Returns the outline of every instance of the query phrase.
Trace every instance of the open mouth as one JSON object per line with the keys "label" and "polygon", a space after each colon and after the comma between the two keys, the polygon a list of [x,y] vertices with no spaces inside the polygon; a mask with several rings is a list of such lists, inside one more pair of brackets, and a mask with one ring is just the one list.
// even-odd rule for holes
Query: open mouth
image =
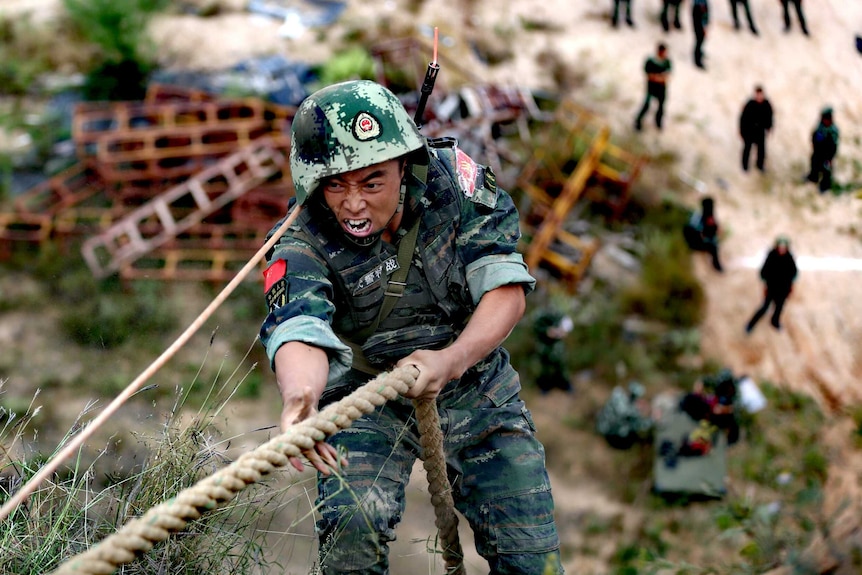
{"label": "open mouth", "polygon": [[360,237],[366,236],[371,232],[372,224],[370,219],[346,219],[342,221],[342,225],[345,230],[352,235]]}

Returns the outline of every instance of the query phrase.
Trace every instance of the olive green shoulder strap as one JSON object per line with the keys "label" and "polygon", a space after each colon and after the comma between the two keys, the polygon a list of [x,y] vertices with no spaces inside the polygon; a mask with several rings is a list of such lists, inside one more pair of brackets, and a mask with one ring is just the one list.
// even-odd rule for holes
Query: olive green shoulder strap
{"label": "olive green shoulder strap", "polygon": [[398,298],[402,297],[406,283],[407,276],[412,263],[412,257],[418,236],[419,219],[415,223],[400,241],[397,254],[398,269],[389,276],[385,292],[385,296],[377,317],[374,322],[358,334],[358,340],[363,341],[369,337],[376,331],[380,324],[391,312]]}

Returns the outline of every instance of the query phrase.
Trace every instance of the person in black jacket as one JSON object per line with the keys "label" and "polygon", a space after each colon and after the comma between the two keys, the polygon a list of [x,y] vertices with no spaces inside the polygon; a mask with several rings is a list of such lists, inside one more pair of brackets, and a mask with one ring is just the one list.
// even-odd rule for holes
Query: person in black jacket
{"label": "person in black jacket", "polygon": [[744,144],[742,159],[742,167],[744,171],[748,171],[750,154],[752,146],[757,147],[756,165],[759,171],[764,171],[766,153],[765,140],[767,134],[773,126],[773,109],[761,86],[756,86],[754,96],[745,104],[739,120],[739,132]]}
{"label": "person in black jacket", "polygon": [[661,15],[660,17],[662,26],[665,32],[669,32],[671,23],[670,13],[673,11],[673,27],[678,30],[682,29],[680,17],[680,12],[682,0],[663,0]]}
{"label": "person in black jacket", "polygon": [[781,235],[776,241],[775,245],[768,254],[759,274],[765,284],[763,304],[755,313],[749,321],[746,327],[746,332],[750,333],[761,318],[774,302],[774,306],[771,323],[776,330],[781,330],[780,316],[784,305],[791,292],[798,273],[794,258],[789,249],[789,239]]}

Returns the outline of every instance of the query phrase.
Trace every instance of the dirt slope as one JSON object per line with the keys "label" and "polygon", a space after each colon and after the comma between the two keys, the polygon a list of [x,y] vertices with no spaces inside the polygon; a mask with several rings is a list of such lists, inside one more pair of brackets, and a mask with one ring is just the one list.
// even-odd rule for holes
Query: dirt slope
{"label": "dirt slope", "polygon": [[[717,214],[727,234],[722,246],[727,271],[718,276],[703,259],[696,263],[707,294],[707,313],[703,328],[703,354],[755,377],[810,394],[832,411],[858,403],[862,394],[862,301],[858,296],[862,280],[861,201],[852,194],[819,196],[813,186],[800,182],[807,168],[810,133],[824,104],[833,106],[842,137],[835,174],[838,182],[862,181],[858,162],[862,161],[862,56],[854,50],[853,35],[862,31],[862,1],[820,0],[805,3],[811,38],[798,31],[784,32],[779,2],[767,0],[751,1],[760,36],[733,29],[728,1],[712,0],[712,21],[706,46],[708,72],[697,71],[692,62],[693,39],[687,10],[682,32],[663,33],[658,23],[659,0],[633,0],[636,28],[611,29],[607,18],[611,0],[501,0],[493,2],[354,0],[328,38],[338,38],[342,29],[368,27],[385,20],[404,26],[414,23],[440,26],[441,34],[452,41],[443,49],[487,80],[521,83],[536,88],[557,88],[548,69],[536,63],[541,54],[553,53],[579,82],[572,85],[571,96],[605,116],[615,134],[652,155],[672,154],[677,160],[670,176],[696,184],[673,192],[695,207],[702,192],[716,197]],[[250,55],[278,51],[290,58],[314,60],[327,50],[316,42],[316,30],[292,40],[277,37],[278,22],[237,12],[206,20],[186,16],[158,19],[153,31],[168,60],[179,66],[221,67]],[[777,234],[789,234],[800,269],[799,281],[786,308],[783,332],[774,332],[766,320],[747,338],[742,327],[761,300],[758,267]],[[756,84],[762,84],[776,111],[776,126],[768,141],[767,175],[741,173],[739,166],[741,144],[736,132],[738,113]],[[674,68],[668,99],[665,131],[658,133],[648,124],[643,134],[633,135],[630,125],[643,97],[642,63],[660,40],[668,44]],[[561,537],[571,543],[582,528],[575,520],[589,511],[613,513],[616,505],[588,475],[557,474],[552,478],[562,518]],[[405,573],[408,567],[431,573],[423,541],[432,531],[433,518],[419,477],[410,487],[409,520],[402,526],[392,562]],[[837,508],[847,495],[858,501],[859,455],[841,442],[847,435],[846,423],[835,419],[833,461],[830,507]],[[513,52],[515,59],[490,71],[479,67],[464,40],[492,38]],[[532,404],[540,429],[565,417],[566,403],[557,401]],[[5,10],[36,6],[42,13],[58,5],[58,0],[3,0]],[[602,572],[602,566],[582,557],[570,560],[569,572]],[[524,32],[523,20],[548,24],[551,31]],[[482,572],[481,561],[471,556],[469,574]],[[298,574],[307,554],[296,553]],[[421,6],[415,15],[404,9],[406,5]],[[463,528],[465,549],[470,551],[469,536]],[[246,3],[234,0],[226,3],[238,9]]]}
{"label": "dirt slope", "polygon": [[[561,2],[544,2],[540,8],[528,2],[508,2],[514,12],[562,25],[566,31],[518,43],[517,78],[544,79],[540,71],[529,67],[527,54],[553,48],[569,66],[588,75],[585,86],[573,90],[572,97],[604,114],[620,138],[631,135],[631,122],[643,98],[642,63],[660,40],[668,44],[674,67],[667,103],[666,129],[659,134],[649,124],[637,139],[648,153],[672,152],[678,159],[677,175],[716,198],[717,213],[727,235],[722,248],[728,271],[717,276],[704,260],[697,266],[708,295],[708,309],[703,331],[704,352],[739,371],[812,394],[831,407],[857,402],[861,394],[857,383],[862,375],[862,306],[856,296],[862,275],[862,245],[859,226],[862,202],[852,194],[819,196],[813,185],[802,182],[810,152],[809,139],[823,105],[833,105],[842,140],[836,167],[837,182],[857,181],[862,189],[860,127],[862,112],[862,57],[853,46],[854,34],[862,29],[862,3],[826,0],[807,4],[810,38],[797,29],[785,34],[778,2],[751,2],[760,37],[733,28],[728,2],[712,0],[712,22],[705,47],[708,71],[693,67],[690,18],[683,19],[684,31],[664,34],[657,22],[658,3],[634,2],[636,28],[609,28],[604,3],[578,2],[566,10]],[[784,317],[785,331],[777,334],[765,321],[747,338],[742,326],[760,303],[761,289],[757,272],[776,235],[789,234],[801,272]],[[767,174],[743,173],[740,167],[741,142],[737,135],[738,114],[756,84],[762,84],[775,109],[776,125],[768,141]],[[698,192],[693,189],[683,198],[693,206],[698,205]],[[501,70],[498,78],[512,75]]]}

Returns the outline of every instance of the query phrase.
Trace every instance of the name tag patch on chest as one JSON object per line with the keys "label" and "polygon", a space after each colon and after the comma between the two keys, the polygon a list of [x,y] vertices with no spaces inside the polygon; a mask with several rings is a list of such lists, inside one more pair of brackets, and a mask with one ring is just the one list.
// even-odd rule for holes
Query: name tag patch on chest
{"label": "name tag patch on chest", "polygon": [[400,267],[396,256],[392,256],[376,267],[362,276],[357,283],[353,291],[354,295],[358,294],[381,281],[383,275],[389,276]]}

